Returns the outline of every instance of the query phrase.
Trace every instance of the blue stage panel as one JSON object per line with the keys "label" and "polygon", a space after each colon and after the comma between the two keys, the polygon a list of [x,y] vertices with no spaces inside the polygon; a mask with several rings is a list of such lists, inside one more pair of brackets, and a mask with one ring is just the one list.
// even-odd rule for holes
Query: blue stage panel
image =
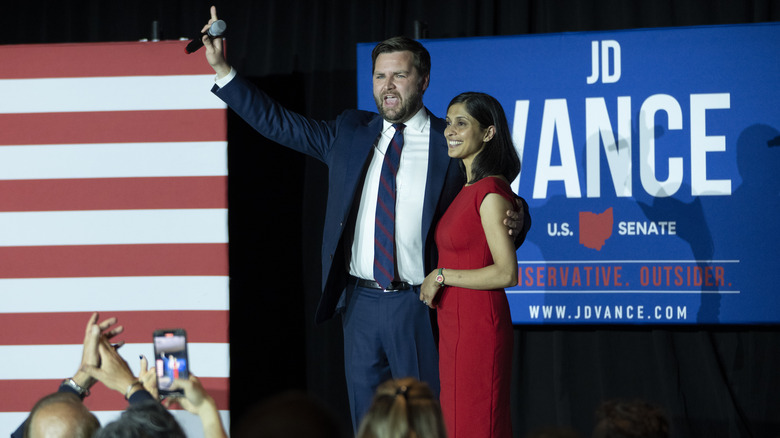
{"label": "blue stage panel", "polygon": [[[434,114],[444,117],[448,101],[462,91],[481,91],[496,96],[505,108],[524,169],[513,187],[529,204],[534,224],[524,245],[517,251],[521,284],[507,291],[515,324],[759,324],[780,322],[780,269],[776,268],[780,234],[776,221],[780,206],[780,23],[655,29],[421,41],[431,53],[433,69],[424,103]],[[359,108],[377,110],[371,94],[371,43],[357,45]]]}

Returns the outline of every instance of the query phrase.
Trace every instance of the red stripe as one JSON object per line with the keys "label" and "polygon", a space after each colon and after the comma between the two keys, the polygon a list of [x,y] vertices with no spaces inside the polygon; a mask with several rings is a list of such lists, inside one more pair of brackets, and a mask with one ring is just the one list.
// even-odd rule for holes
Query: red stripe
{"label": "red stripe", "polygon": [[197,177],[102,178],[86,179],[4,180],[0,180],[0,212],[23,211],[53,211],[155,209],[222,208],[227,208],[227,176],[203,176]]}
{"label": "red stripe", "polygon": [[[378,239],[375,239],[375,249],[379,249],[384,257],[388,260],[393,260],[393,257],[385,246],[380,243]],[[377,257],[375,257],[375,262],[379,263],[380,262],[379,258],[379,254],[376,254]],[[393,244],[392,240],[387,243]]]}
{"label": "red stripe", "polygon": [[[377,204],[379,208],[380,206],[382,210],[387,217],[387,220],[394,222],[394,212],[390,211],[390,209],[388,206],[381,197],[378,197]],[[379,215],[377,214],[376,220],[379,221]]]}
{"label": "red stripe", "polygon": [[397,164],[388,156],[390,155],[386,155],[384,161],[386,169],[391,174],[394,179],[397,174],[397,166],[400,164],[400,160]]}
{"label": "red stripe", "polygon": [[95,112],[79,112],[20,114],[0,114],[0,145],[59,144],[153,142],[224,141],[228,135],[225,109],[194,109],[188,110],[121,111]]}
{"label": "red stripe", "polygon": [[[55,380],[48,379],[44,380],[0,380],[0,394],[7,395],[0,398],[0,412],[29,412],[37,401],[44,396],[57,391],[62,379]],[[100,383],[96,383],[91,389],[91,395],[84,400],[86,406],[92,411],[122,411],[129,405],[122,395],[115,391],[109,389]],[[229,410],[229,386],[230,382],[228,378],[199,378],[206,390],[214,399],[219,410]],[[78,367],[78,363],[74,363],[74,369]]]}
{"label": "red stripe", "polygon": [[[387,195],[391,200],[395,200],[395,189],[391,186],[389,181],[385,179],[385,175],[381,175],[380,179],[381,187],[384,187]],[[382,199],[381,195],[380,193],[379,199]]]}
{"label": "red stripe", "polygon": [[183,51],[189,41],[163,41],[159,42],[89,43],[67,44],[15,45],[3,45],[3,58],[14,62],[4,62],[0,75],[0,79],[67,77],[169,75],[215,74],[204,58],[202,52],[188,55]]}
{"label": "red stripe", "polygon": [[394,275],[390,274],[384,266],[383,267],[379,261],[380,260],[375,260],[374,264],[375,268],[377,268],[384,274],[388,281],[388,283],[391,282],[394,277]]}
{"label": "red stripe", "polygon": [[[378,229],[382,232],[387,240],[391,243],[393,242],[394,236],[384,225],[383,223],[378,220],[375,220],[375,224],[376,226],[375,230]],[[381,240],[381,236],[375,236],[375,244],[382,246],[380,242]]]}
{"label": "red stripe", "polygon": [[[114,311],[101,313],[100,321],[113,316],[118,319],[118,324],[125,328],[124,332],[116,337],[115,341],[124,341],[128,343],[150,343],[153,331],[160,328],[181,327],[187,330],[188,342],[215,343],[228,343],[228,310],[212,310],[210,311]],[[85,324],[92,312],[64,312],[62,313],[34,313],[0,314],[0,345],[37,345],[82,344],[84,337]],[[129,302],[128,307],[133,305]]]}
{"label": "red stripe", "polygon": [[396,153],[396,155],[400,156],[401,152],[401,147],[400,147],[398,142],[395,140],[395,136],[391,141],[391,146],[392,144],[393,149]]}
{"label": "red stripe", "polygon": [[21,247],[0,247],[0,278],[42,278],[75,277],[148,276],[173,275],[228,275],[228,245],[224,243],[205,243],[203,244],[168,244],[45,246]]}

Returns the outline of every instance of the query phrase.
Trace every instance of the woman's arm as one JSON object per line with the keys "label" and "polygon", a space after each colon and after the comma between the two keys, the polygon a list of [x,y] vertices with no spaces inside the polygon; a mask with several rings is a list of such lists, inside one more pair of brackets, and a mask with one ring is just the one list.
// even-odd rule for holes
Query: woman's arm
{"label": "woman's arm", "polygon": [[[480,206],[480,213],[482,225],[493,260],[493,264],[482,268],[470,270],[459,270],[443,267],[444,285],[481,290],[490,290],[510,287],[516,285],[518,280],[517,260],[513,241],[506,231],[506,227],[503,223],[507,210],[513,209],[512,203],[500,195],[495,193],[488,193]],[[432,306],[433,301],[440,288],[439,284],[434,280],[440,270],[436,269],[426,277],[421,287],[421,300]]]}
{"label": "woman's arm", "polygon": [[206,438],[226,438],[227,434],[222,423],[215,401],[206,391],[197,377],[191,374],[188,379],[176,379],[171,386],[172,389],[182,389],[185,395],[171,399],[166,399],[166,407],[172,403],[177,403],[190,412],[197,415],[200,418]]}

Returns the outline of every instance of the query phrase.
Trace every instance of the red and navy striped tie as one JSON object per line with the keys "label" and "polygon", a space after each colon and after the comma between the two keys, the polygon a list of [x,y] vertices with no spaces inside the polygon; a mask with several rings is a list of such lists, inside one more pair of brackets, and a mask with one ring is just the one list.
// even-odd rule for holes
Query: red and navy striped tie
{"label": "red and navy striped tie", "polygon": [[375,238],[374,273],[375,279],[382,288],[387,289],[395,278],[395,230],[396,176],[400,162],[400,157],[403,146],[403,132],[405,124],[392,124],[396,131],[386,151],[381,172],[377,201],[375,225]]}

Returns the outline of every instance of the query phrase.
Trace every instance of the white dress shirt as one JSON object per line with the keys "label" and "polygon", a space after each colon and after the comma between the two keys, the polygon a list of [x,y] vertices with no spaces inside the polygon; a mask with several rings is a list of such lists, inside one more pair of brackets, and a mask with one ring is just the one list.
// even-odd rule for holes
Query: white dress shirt
{"label": "white dress shirt", "polygon": [[[430,137],[430,116],[424,107],[405,123],[404,136],[404,144],[401,155],[399,169],[396,176],[396,213],[395,226],[396,262],[401,280],[416,285],[421,284],[425,276],[423,263],[422,214],[427,174]],[[395,132],[391,123],[385,120],[366,175],[357,216],[349,269],[350,275],[365,279],[374,279],[374,245],[375,215],[380,174],[385,152]]]}
{"label": "white dress shirt", "polygon": [[[420,285],[425,277],[423,261],[422,222],[422,213],[427,176],[430,136],[430,117],[426,109],[422,108],[405,124],[404,135],[404,145],[396,178],[396,216],[395,220],[396,234],[395,239],[399,279],[414,285]],[[395,132],[391,123],[384,119],[383,128],[367,171],[357,216],[349,269],[350,276],[373,280],[375,215],[379,181],[385,152]],[[234,68],[224,77],[215,81],[219,87],[226,85],[237,75]]]}

